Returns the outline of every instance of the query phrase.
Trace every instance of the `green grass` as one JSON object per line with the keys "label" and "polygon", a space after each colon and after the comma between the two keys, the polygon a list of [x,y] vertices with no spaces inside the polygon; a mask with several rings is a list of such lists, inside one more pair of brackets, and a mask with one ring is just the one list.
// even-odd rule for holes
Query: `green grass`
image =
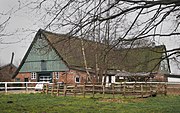
{"label": "green grass", "polygon": [[52,96],[43,94],[10,94],[6,95],[4,94],[0,94],[0,112],[3,113],[154,113],[180,113],[180,96],[160,96],[142,99],[136,99],[132,97],[122,98],[124,97],[116,97],[115,99],[107,97],[105,98],[98,97],[98,98],[87,97],[85,98],[78,96],[80,97],[69,97],[71,96],[63,97],[62,96],[56,97]]}

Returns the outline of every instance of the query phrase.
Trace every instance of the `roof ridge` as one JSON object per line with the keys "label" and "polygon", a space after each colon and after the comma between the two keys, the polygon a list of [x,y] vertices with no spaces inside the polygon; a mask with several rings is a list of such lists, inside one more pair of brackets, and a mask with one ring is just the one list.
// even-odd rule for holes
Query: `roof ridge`
{"label": "roof ridge", "polygon": [[15,64],[10,63],[8,64],[7,64],[0,66],[0,69],[2,69],[6,67],[6,66],[10,66],[11,65],[17,68],[17,66],[13,65]]}

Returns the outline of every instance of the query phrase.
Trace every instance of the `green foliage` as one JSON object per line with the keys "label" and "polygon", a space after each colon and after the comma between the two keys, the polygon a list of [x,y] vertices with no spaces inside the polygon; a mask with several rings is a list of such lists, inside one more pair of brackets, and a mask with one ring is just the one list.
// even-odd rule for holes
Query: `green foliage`
{"label": "green foliage", "polygon": [[117,97],[113,99],[112,97],[105,98],[99,97],[94,98],[90,97],[82,98],[84,97],[75,97],[69,96],[65,97],[61,96],[57,97],[43,94],[10,94],[8,95],[0,94],[0,111],[3,113],[74,113],[126,113],[154,113],[152,112],[159,113],[176,113],[180,112],[180,96],[160,96],[143,99],[141,99],[130,97],[125,98],[123,97]]}

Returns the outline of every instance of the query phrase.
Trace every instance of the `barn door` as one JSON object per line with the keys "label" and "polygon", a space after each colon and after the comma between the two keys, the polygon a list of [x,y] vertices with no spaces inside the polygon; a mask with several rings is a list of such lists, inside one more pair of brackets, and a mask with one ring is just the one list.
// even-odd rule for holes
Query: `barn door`
{"label": "barn door", "polygon": [[48,72],[44,73],[46,72],[42,72],[38,74],[38,82],[52,82],[52,74]]}

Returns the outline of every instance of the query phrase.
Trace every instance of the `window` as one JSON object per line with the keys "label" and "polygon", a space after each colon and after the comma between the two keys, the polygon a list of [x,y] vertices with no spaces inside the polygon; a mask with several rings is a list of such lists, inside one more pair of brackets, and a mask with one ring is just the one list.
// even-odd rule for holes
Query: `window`
{"label": "window", "polygon": [[36,74],[37,73],[33,72],[31,74],[31,79],[36,79]]}
{"label": "window", "polygon": [[54,75],[55,79],[59,79],[59,72],[54,72]]}
{"label": "window", "polygon": [[81,77],[77,76],[75,78],[75,83],[80,83],[80,78]]}

